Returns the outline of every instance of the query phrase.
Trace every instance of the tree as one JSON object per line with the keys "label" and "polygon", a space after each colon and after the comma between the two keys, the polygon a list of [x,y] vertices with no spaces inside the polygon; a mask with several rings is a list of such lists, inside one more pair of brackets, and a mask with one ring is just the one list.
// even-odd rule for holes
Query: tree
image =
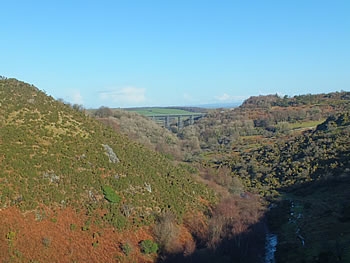
{"label": "tree", "polygon": [[73,104],[71,107],[75,110],[81,112],[85,111],[84,110],[84,109],[83,105],[77,104]]}
{"label": "tree", "polygon": [[113,116],[113,112],[110,108],[102,106],[94,113],[95,117],[106,118],[112,116]]}
{"label": "tree", "polygon": [[170,212],[168,212],[164,214],[159,218],[159,221],[155,226],[153,230],[156,237],[157,242],[161,247],[162,251],[166,253],[175,254],[181,252],[182,252],[183,249],[181,243],[179,243],[179,237],[180,231],[176,223],[176,218],[174,214]]}

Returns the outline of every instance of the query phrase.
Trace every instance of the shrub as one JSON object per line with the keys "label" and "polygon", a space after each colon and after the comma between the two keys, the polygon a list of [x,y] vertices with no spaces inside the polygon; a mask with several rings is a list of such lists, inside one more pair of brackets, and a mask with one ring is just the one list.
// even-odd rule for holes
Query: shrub
{"label": "shrub", "polygon": [[158,250],[158,244],[154,242],[151,240],[143,240],[140,244],[141,252],[145,254],[149,254],[156,253]]}
{"label": "shrub", "polygon": [[121,248],[123,252],[126,256],[129,256],[131,254],[132,250],[132,248],[130,244],[128,243],[123,243],[122,245],[121,243]]}
{"label": "shrub", "polygon": [[127,220],[124,216],[120,215],[114,215],[112,222],[111,222],[113,226],[119,230],[122,230],[126,228],[127,224]]}
{"label": "shrub", "polygon": [[6,239],[10,241],[14,240],[16,236],[16,232],[12,231],[8,232],[6,235]]}
{"label": "shrub", "polygon": [[109,186],[103,186],[102,188],[105,199],[112,203],[119,203],[121,200],[120,196],[116,194],[113,188]]}
{"label": "shrub", "polygon": [[81,230],[84,231],[88,231],[90,229],[89,226],[86,225],[82,227]]}
{"label": "shrub", "polygon": [[179,242],[179,236],[180,232],[178,227],[177,227],[175,215],[169,212],[168,212],[164,214],[159,218],[159,221],[154,227],[153,231],[156,238],[157,243],[160,245],[162,252],[164,252],[174,254],[181,252],[183,250],[182,246]]}
{"label": "shrub", "polygon": [[43,237],[42,240],[42,244],[46,247],[50,247],[51,243],[51,239],[48,237]]}
{"label": "shrub", "polygon": [[109,117],[113,115],[113,111],[110,108],[102,106],[95,112],[94,116],[95,115],[97,117],[104,118]]}

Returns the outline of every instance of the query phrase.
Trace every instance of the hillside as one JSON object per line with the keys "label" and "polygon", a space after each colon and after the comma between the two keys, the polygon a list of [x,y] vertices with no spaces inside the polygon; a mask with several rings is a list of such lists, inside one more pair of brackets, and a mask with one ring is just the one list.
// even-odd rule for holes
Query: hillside
{"label": "hillside", "polygon": [[[339,92],[335,93],[297,96],[292,98],[281,98],[274,95],[253,97],[247,100],[238,109],[212,111],[192,127],[187,127],[181,132],[186,136],[188,132],[197,137],[200,145],[200,150],[191,160],[217,169],[227,168],[231,177],[242,180],[246,188],[265,197],[272,209],[267,213],[270,230],[278,237],[277,250],[275,254],[275,262],[349,262],[350,258],[349,205],[350,161],[350,101],[349,92]],[[236,190],[221,175],[212,174],[213,180],[227,185],[232,193]]]}
{"label": "hillside", "polygon": [[[177,140],[184,145],[192,143],[187,152],[182,149],[186,161],[190,162],[201,170],[203,178],[211,183],[217,191],[222,191],[217,185],[221,186],[234,195],[230,201],[222,200],[211,219],[211,223],[219,218],[224,221],[228,230],[221,230],[222,241],[216,244],[214,238],[208,242],[220,247],[215,255],[195,253],[191,258],[192,262],[214,261],[225,262],[225,257],[237,260],[244,258],[246,262],[255,262],[254,259],[249,259],[233,240],[240,240],[240,235],[229,235],[231,226],[235,229],[241,220],[239,215],[232,211],[235,224],[226,217],[229,212],[228,206],[238,201],[238,207],[244,206],[242,200],[234,197],[237,192],[242,195],[242,187],[265,197],[268,204],[275,208],[268,212],[268,223],[272,232],[278,236],[277,252],[275,256],[276,262],[297,262],[301,260],[308,262],[335,262],[335,260],[348,260],[350,254],[347,247],[350,242],[348,206],[349,196],[347,189],[349,185],[350,157],[349,111],[350,107],[349,92],[338,92],[327,94],[305,95],[283,98],[274,95],[253,97],[244,102],[240,108],[214,110],[191,126],[186,127],[179,131]],[[260,245],[251,240],[259,240],[263,234],[257,225],[252,225],[253,220],[248,228],[254,229],[254,237],[246,238],[250,252]],[[150,130],[145,129],[135,136],[150,134]],[[254,211],[254,203],[249,203],[250,214]],[[130,118],[130,122],[138,123],[136,119]],[[120,126],[131,127],[119,121]],[[239,181],[243,182],[245,187],[239,186]],[[245,229],[244,234],[252,233]]]}
{"label": "hillside", "polygon": [[[186,127],[180,131],[179,136],[186,139],[190,136],[197,137],[199,146],[203,152],[214,152],[231,151],[233,147],[245,149],[251,145],[258,144],[295,134],[300,133],[304,130],[310,128],[314,128],[325,120],[328,116],[338,113],[350,111],[350,92],[337,92],[328,94],[302,95],[291,97],[280,97],[276,95],[272,95],[252,97],[243,102],[240,107],[232,109],[224,109],[212,110],[205,117],[200,119],[195,125]],[[198,154],[193,157],[197,158]]]}
{"label": "hillside", "polygon": [[278,236],[276,262],[347,262],[350,257],[349,207],[350,135],[350,92],[282,97],[275,95],[251,97],[238,108],[210,110],[207,115],[194,123],[172,133],[139,114],[102,107],[95,111],[86,111],[78,105],[71,105],[55,100],[33,86],[13,79],[0,79],[0,222],[0,258],[12,262],[175,262],[260,262],[266,254],[266,237],[270,232]]}
{"label": "hillside", "polygon": [[199,146],[199,151],[193,155],[192,161],[197,161],[215,167],[228,166],[232,171],[232,176],[241,178],[252,191],[258,191],[265,195],[273,194],[277,188],[305,182],[324,176],[320,174],[320,170],[332,167],[339,167],[344,170],[348,165],[348,148],[349,143],[348,116],[350,109],[350,92],[338,92],[337,93],[310,95],[302,95],[291,98],[277,96],[273,95],[252,97],[245,101],[241,107],[235,109],[211,111],[208,115],[201,119],[192,126],[186,127],[179,132],[179,137],[186,139],[196,136]]}
{"label": "hillside", "polygon": [[[153,261],[152,257],[137,254],[139,242],[145,237],[153,240],[152,233],[146,228],[155,223],[157,218],[165,213],[172,213],[179,223],[187,213],[197,213],[202,214],[209,209],[208,205],[216,200],[214,194],[200,183],[193,180],[186,167],[180,165],[175,167],[167,158],[107,128],[88,116],[79,108],[73,108],[55,100],[33,86],[13,79],[1,79],[0,84],[0,209],[0,216],[4,223],[0,230],[2,249],[0,254],[2,259],[10,259],[14,262],[24,262],[47,261],[51,256],[54,262],[61,254],[52,254],[60,243],[64,243],[64,256],[59,262],[84,261],[84,250],[79,250],[78,247],[96,251],[91,254],[95,261],[112,262],[117,257],[126,258],[131,252],[123,253],[118,243],[124,232],[134,229],[129,241],[122,244],[133,247],[134,257],[140,256],[143,261]],[[106,249],[104,242],[110,243],[112,238],[116,242],[108,253],[99,253]],[[39,235],[28,230],[42,228],[38,238],[30,238]],[[37,247],[43,253],[31,253],[30,247]],[[50,233],[53,229],[64,234],[64,236]],[[136,234],[143,230],[143,234]],[[27,226],[23,227],[25,221]]]}
{"label": "hillside", "polygon": [[135,112],[128,111],[117,109],[111,109],[104,107],[102,107],[94,112],[88,111],[92,116],[96,117],[98,121],[110,127],[116,131],[123,134],[132,140],[140,143],[152,150],[155,150],[164,154],[169,158],[182,159],[182,143],[177,136],[168,130],[163,128],[150,119]]}

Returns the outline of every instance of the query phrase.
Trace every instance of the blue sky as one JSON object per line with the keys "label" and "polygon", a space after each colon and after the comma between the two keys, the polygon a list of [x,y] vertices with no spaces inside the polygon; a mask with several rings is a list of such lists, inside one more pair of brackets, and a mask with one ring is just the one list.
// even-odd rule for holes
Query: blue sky
{"label": "blue sky", "polygon": [[103,106],[116,107],[193,105],[237,102],[253,95],[275,94],[290,95],[350,90],[350,1],[342,0],[239,1],[173,0],[108,1],[68,0],[36,1],[3,0],[1,4],[0,21],[0,75],[16,78],[35,85],[54,97],[83,105],[87,108]]}

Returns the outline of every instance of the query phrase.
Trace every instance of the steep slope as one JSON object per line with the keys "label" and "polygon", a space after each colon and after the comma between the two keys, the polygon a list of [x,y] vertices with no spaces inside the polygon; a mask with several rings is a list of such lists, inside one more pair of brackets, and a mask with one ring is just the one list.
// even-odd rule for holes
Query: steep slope
{"label": "steep slope", "polygon": [[[101,107],[95,114],[90,113],[95,116],[99,121],[111,127],[115,130],[144,145],[148,148],[162,153],[170,157],[174,157],[177,159],[182,159],[182,144],[175,134],[164,128],[148,118],[137,113],[118,109],[113,109],[113,110]],[[109,113],[104,116],[103,114],[97,114],[103,110],[105,111],[109,110]]]}
{"label": "steep slope", "polygon": [[[213,194],[203,185],[194,181],[189,173],[180,166],[176,167],[163,156],[147,149],[139,144],[130,141],[125,137],[107,128],[88,116],[83,112],[55,100],[31,85],[12,79],[0,79],[0,209],[4,212],[17,207],[23,212],[35,215],[36,221],[40,221],[53,211],[73,208],[74,213],[82,213],[86,220],[81,228],[87,231],[92,223],[101,227],[112,226],[121,230],[152,224],[157,216],[166,211],[171,211],[179,220],[186,212],[197,211],[204,211],[208,209],[207,204],[215,199]],[[8,241],[12,238],[11,233],[17,231],[9,229]]]}

